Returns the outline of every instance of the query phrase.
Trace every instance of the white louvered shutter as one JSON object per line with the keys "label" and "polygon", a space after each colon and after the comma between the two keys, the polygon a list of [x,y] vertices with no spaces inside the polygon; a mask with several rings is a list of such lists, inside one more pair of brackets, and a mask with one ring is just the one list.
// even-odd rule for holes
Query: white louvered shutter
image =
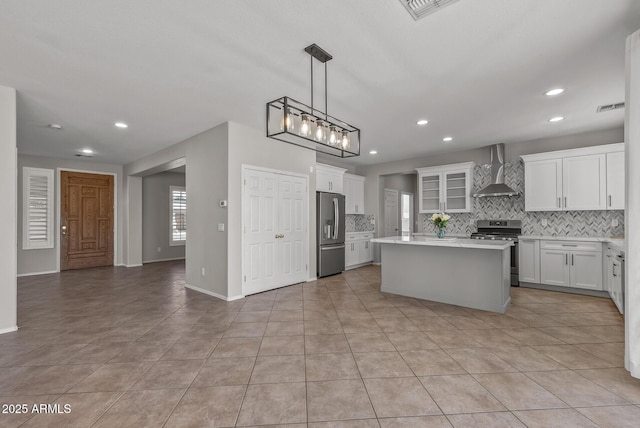
{"label": "white louvered shutter", "polygon": [[23,249],[35,249],[54,248],[53,229],[53,170],[27,167],[23,167]]}
{"label": "white louvered shutter", "polygon": [[184,187],[170,186],[170,193],[171,213],[170,217],[171,223],[171,239],[170,244],[175,245],[181,245],[185,243],[186,239],[186,192]]}

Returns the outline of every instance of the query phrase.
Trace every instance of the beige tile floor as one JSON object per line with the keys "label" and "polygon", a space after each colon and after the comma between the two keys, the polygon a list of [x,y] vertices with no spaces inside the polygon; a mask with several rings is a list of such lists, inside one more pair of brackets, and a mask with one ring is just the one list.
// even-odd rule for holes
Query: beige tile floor
{"label": "beige tile floor", "polygon": [[[640,381],[630,377],[623,367],[623,319],[608,299],[520,288],[512,288],[513,305],[506,316],[380,293],[380,267],[368,266],[325,279],[284,288],[228,303],[185,289],[183,262],[149,264],[139,268],[101,268],[19,279],[19,332],[0,335],[0,403],[30,405],[27,414],[0,413],[0,426],[49,427],[185,427],[285,425],[295,427],[459,427],[640,426]],[[32,404],[69,404],[69,414],[33,414]]]}

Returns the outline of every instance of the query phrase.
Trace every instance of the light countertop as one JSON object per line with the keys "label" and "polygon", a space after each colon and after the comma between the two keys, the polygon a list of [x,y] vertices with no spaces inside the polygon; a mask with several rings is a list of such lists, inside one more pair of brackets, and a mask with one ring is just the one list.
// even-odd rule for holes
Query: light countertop
{"label": "light countertop", "polygon": [[376,238],[371,240],[371,242],[383,244],[418,245],[419,246],[435,246],[446,247],[469,248],[484,249],[503,250],[512,246],[514,242],[508,241],[486,241],[451,237],[440,239],[435,237],[423,236],[413,236],[409,237],[397,236],[392,237]]}
{"label": "light countertop", "polygon": [[620,238],[602,237],[586,237],[564,236],[556,236],[534,235],[523,235],[518,237],[521,239],[549,240],[564,241],[576,241],[595,242],[599,242],[608,243],[613,245],[619,249],[624,251],[625,244],[625,240]]}

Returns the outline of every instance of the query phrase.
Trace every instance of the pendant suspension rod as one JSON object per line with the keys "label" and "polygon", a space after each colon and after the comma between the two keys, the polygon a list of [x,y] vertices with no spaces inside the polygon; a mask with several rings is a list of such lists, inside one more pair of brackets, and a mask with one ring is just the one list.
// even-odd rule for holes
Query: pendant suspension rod
{"label": "pendant suspension rod", "polygon": [[328,91],[327,80],[328,82],[327,75],[327,64],[326,62],[324,63],[325,67],[325,119],[328,119]]}
{"label": "pendant suspension rod", "polygon": [[314,83],[313,74],[313,56],[310,55],[310,60],[311,80],[311,110],[312,116],[314,113],[314,92],[313,81]]}

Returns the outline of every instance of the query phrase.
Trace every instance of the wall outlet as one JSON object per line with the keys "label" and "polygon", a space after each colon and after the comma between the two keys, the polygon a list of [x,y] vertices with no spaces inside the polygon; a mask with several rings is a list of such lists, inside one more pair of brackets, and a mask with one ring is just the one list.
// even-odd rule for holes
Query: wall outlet
{"label": "wall outlet", "polygon": [[611,224],[612,227],[616,227],[620,224],[619,223],[618,219],[612,219]]}
{"label": "wall outlet", "polygon": [[218,223],[217,228],[218,231],[220,232],[224,232],[225,228],[225,224],[223,223]]}
{"label": "wall outlet", "polygon": [[201,269],[201,274],[204,278],[205,274],[205,269],[203,266]]}
{"label": "wall outlet", "polygon": [[375,219],[371,219],[370,222],[371,225],[375,225]]}
{"label": "wall outlet", "polygon": [[542,218],[544,219],[541,219],[541,224],[544,228],[545,227],[548,225],[548,220],[546,218]]}
{"label": "wall outlet", "polygon": [[469,222],[469,223],[472,227],[475,223],[475,220],[474,219],[470,219]]}
{"label": "wall outlet", "polygon": [[161,251],[161,247],[157,247],[157,252],[160,253]]}

